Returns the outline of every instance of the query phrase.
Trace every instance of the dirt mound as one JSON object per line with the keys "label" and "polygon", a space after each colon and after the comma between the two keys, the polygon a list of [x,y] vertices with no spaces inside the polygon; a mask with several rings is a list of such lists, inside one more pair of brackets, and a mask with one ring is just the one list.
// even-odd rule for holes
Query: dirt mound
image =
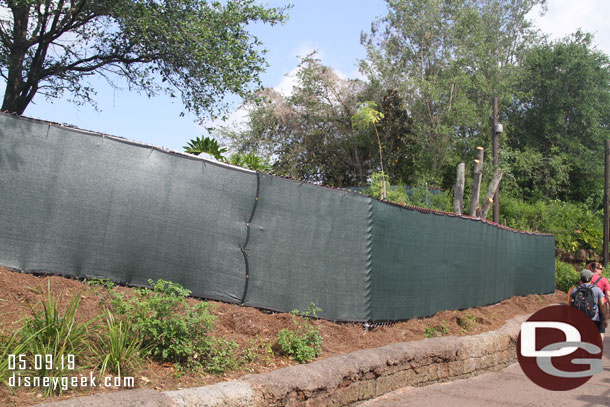
{"label": "dirt mound", "polygon": [[[418,318],[365,330],[361,324],[335,323],[323,320],[313,321],[319,328],[324,341],[321,359],[358,350],[382,346],[392,343],[424,339],[432,335],[474,335],[501,327],[506,321],[519,314],[527,314],[554,303],[564,303],[567,299],[565,293],[558,291],[550,295],[531,295],[524,297],[515,297],[490,306],[461,310],[442,311],[429,318]],[[61,293],[64,308],[76,291],[81,293],[81,304],[79,308],[79,318],[87,320],[101,314],[100,298],[87,283],[56,276],[38,276],[11,271],[0,267],[0,326],[5,333],[9,333],[19,325],[22,318],[30,313],[30,306],[45,298],[49,286],[54,296]],[[252,308],[211,301],[212,311],[217,317],[214,335],[235,341],[242,350],[257,344],[274,344],[280,329],[292,327],[291,314],[271,313]],[[184,375],[177,378],[172,364],[163,364],[150,360],[139,371],[134,373],[136,387],[167,390],[206,385],[237,378],[247,373],[260,373],[296,364],[296,362],[275,353],[260,358],[243,368],[220,375]],[[39,403],[45,400],[37,392],[20,389],[11,394],[5,385],[0,385],[0,405],[24,406]],[[113,391],[106,388],[98,388],[94,390],[83,390],[71,391],[62,396],[54,396],[49,400],[55,400],[103,391]],[[119,287],[128,294],[132,289]],[[190,302],[199,301],[190,298]]]}

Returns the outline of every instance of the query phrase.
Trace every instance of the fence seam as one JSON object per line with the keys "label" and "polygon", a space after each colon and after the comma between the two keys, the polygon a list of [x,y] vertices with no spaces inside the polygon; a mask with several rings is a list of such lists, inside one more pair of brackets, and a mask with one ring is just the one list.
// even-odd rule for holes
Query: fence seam
{"label": "fence seam", "polygon": [[247,294],[249,282],[250,275],[249,274],[249,263],[246,248],[249,242],[250,237],[250,233],[251,223],[256,211],[259,199],[260,189],[260,172],[256,170],[256,193],[255,200],[252,211],[250,217],[246,222],[246,240],[242,247],[240,247],[242,253],[244,257],[245,265],[245,284],[243,294],[240,302],[240,306],[244,304]]}

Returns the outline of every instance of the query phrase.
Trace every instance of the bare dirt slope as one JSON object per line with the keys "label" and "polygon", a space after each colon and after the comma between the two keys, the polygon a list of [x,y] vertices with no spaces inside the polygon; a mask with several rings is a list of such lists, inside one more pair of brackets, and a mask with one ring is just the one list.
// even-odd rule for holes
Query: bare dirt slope
{"label": "bare dirt slope", "polygon": [[[424,339],[431,328],[444,326],[447,335],[473,335],[498,328],[515,315],[531,313],[552,303],[564,303],[567,299],[565,293],[559,291],[550,295],[530,295],[526,297],[515,297],[494,305],[464,310],[442,311],[430,318],[419,318],[366,330],[360,324],[334,323],[323,320],[313,321],[319,327],[323,338],[323,350],[320,359],[340,354],[394,343]],[[61,293],[65,307],[74,293],[80,292],[81,300],[78,316],[84,320],[92,318],[101,313],[100,299],[89,285],[83,282],[56,276],[37,276],[15,272],[0,267],[0,330],[9,333],[19,325],[22,318],[30,314],[29,304],[33,305],[46,297],[48,285],[54,296]],[[241,350],[254,348],[255,343],[274,344],[281,328],[292,328],[292,318],[290,314],[274,313],[212,301],[214,314],[218,317],[214,335],[237,342]],[[206,385],[237,378],[246,373],[259,373],[285,367],[297,363],[275,352],[271,355],[262,353],[254,363],[221,375],[184,375],[177,378],[173,366],[149,360],[136,372],[132,372],[137,387],[167,390]],[[20,389],[11,393],[6,386],[0,384],[0,405],[15,406],[31,405],[45,401],[39,393],[33,390]],[[93,393],[92,391],[69,391],[61,396],[53,396],[51,400]],[[97,388],[94,392],[113,390]],[[131,289],[120,287],[127,292]]]}

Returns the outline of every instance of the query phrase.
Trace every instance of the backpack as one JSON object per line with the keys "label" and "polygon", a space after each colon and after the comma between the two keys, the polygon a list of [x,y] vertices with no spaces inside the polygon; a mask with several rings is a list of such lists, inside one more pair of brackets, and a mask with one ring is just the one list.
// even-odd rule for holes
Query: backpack
{"label": "backpack", "polygon": [[595,297],[593,293],[593,286],[587,286],[581,285],[576,288],[576,293],[572,302],[572,306],[584,312],[589,318],[593,318],[596,313],[597,306]]}

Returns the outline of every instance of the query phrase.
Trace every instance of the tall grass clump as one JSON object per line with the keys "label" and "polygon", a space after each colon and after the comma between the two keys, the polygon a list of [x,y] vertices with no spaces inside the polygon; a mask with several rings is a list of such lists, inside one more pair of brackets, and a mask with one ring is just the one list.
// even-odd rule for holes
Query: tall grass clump
{"label": "tall grass clump", "polygon": [[[74,294],[64,312],[60,312],[61,295],[53,296],[49,285],[47,291],[47,298],[30,307],[31,315],[24,320],[23,326],[20,331],[20,340],[24,345],[21,352],[27,355],[29,369],[32,376],[55,378],[60,379],[65,376],[73,374],[80,367],[85,367],[79,358],[91,350],[90,345],[89,326],[93,320],[82,322],[78,321],[76,317],[80,302],[80,292]],[[47,394],[53,391],[58,393],[65,389],[61,387],[44,389]]]}
{"label": "tall grass clump", "polygon": [[142,341],[138,336],[134,336],[127,324],[122,321],[117,321],[110,311],[106,310],[105,325],[100,333],[97,333],[98,343],[94,350],[100,371],[100,376],[103,376],[107,370],[121,377],[127,370],[133,370],[140,366],[146,349],[142,345]]}

